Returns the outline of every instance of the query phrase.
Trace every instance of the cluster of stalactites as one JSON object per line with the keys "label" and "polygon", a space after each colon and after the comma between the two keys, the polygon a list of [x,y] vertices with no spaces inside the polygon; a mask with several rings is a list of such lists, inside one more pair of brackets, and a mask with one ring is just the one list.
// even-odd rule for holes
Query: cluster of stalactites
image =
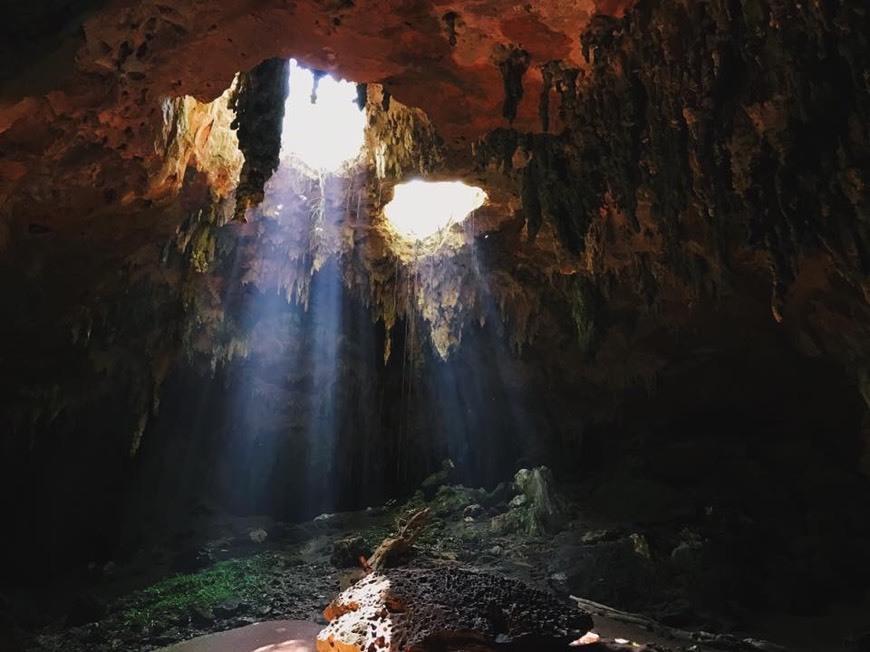
{"label": "cluster of stalactites", "polygon": [[369,162],[377,178],[398,181],[411,174],[426,174],[436,169],[443,161],[443,145],[433,126],[424,112],[419,109],[406,106],[397,101],[380,84],[367,84],[366,89],[366,101],[365,108],[367,116],[365,147]]}
{"label": "cluster of stalactites", "polygon": [[[866,293],[870,262],[870,204],[866,171],[870,153],[870,82],[867,75],[866,38],[870,17],[859,1],[796,3],[789,0],[692,2],[671,0],[639,3],[621,18],[596,15],[580,37],[587,68],[583,72],[556,61],[540,64],[544,85],[539,107],[544,131],[552,125],[551,94],[560,94],[559,120],[570,128],[559,134],[525,135],[506,129],[493,133],[478,149],[483,168],[493,163],[509,171],[516,151],[523,151],[524,165],[513,171],[522,187],[522,203],[532,239],[546,218],[566,248],[577,256],[588,256],[607,231],[632,242],[624,256],[611,256],[610,265],[633,260],[640,266],[638,288],[647,304],[657,303],[666,283],[681,283],[692,296],[716,297],[730,281],[736,248],[754,249],[766,256],[772,279],[772,313],[780,321],[803,257],[824,255],[852,286]],[[507,99],[517,96],[524,61],[516,52],[503,63]],[[600,257],[588,266],[600,274]],[[634,273],[628,268],[609,270],[618,274]]]}
{"label": "cluster of stalactites", "polygon": [[151,172],[147,197],[152,200],[170,196],[178,192],[185,179],[187,169],[192,168],[203,174],[213,195],[222,198],[234,192],[239,183],[239,177],[244,161],[236,132],[232,127],[236,114],[230,107],[230,100],[237,87],[237,79],[224,93],[212,102],[203,103],[190,96],[162,99],[161,104],[161,123],[154,146],[159,155],[160,167]]}
{"label": "cluster of stalactites", "polygon": [[[213,206],[192,212],[180,226],[171,246],[171,259],[183,262],[192,273],[184,284],[184,302],[192,327],[182,339],[191,355],[208,357],[212,368],[256,350],[250,334],[222,304],[209,278],[252,287],[263,293],[277,292],[289,303],[308,309],[313,276],[332,262],[338,267],[344,289],[372,308],[372,319],[383,323],[386,334],[383,360],[390,360],[394,328],[404,328],[411,359],[422,359],[421,352],[428,347],[438,356],[445,359],[460,347],[465,329],[489,324],[518,351],[534,338],[537,294],[505,270],[484,269],[475,255],[474,234],[464,234],[450,246],[421,253],[397,240],[382,216],[384,187],[412,174],[429,174],[443,164],[443,144],[424,113],[395,101],[379,84],[360,85],[360,100],[367,112],[366,156],[357,172],[340,180],[328,174],[315,175],[279,162],[281,120],[287,89],[286,61],[273,59],[240,76],[231,94],[220,100],[237,114],[230,135],[238,134],[238,150],[245,155],[236,197],[214,193]],[[247,214],[252,223],[244,240],[230,220]],[[171,264],[169,248],[164,251],[164,262]]]}

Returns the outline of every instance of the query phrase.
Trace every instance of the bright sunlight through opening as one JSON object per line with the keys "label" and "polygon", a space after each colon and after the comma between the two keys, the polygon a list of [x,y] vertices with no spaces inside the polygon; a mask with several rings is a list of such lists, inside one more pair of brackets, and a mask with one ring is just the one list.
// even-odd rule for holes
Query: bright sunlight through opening
{"label": "bright sunlight through opening", "polygon": [[291,59],[290,68],[289,95],[285,107],[281,158],[295,157],[308,166],[322,172],[337,172],[345,162],[352,161],[359,155],[364,139],[365,113],[358,108],[356,86],[351,82],[336,80],[327,75],[321,78],[314,94],[315,81],[313,72],[300,67],[296,61]]}
{"label": "bright sunlight through opening", "polygon": [[394,199],[384,207],[384,214],[389,222],[400,235],[411,240],[424,240],[452,224],[461,222],[471,213],[483,205],[487,199],[487,194],[481,189],[459,182],[426,182],[419,179],[395,186]]}

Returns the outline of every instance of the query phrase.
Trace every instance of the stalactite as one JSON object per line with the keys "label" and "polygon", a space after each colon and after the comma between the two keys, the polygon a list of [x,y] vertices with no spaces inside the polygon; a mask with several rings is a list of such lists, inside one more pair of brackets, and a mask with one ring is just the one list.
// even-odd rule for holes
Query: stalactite
{"label": "stalactite", "polygon": [[368,84],[368,100],[366,107],[368,118],[368,127],[366,131],[366,152],[373,166],[377,177],[381,179],[388,178],[399,180],[410,173],[425,174],[435,169],[443,160],[443,144],[424,112],[390,99],[390,94],[377,84]]}
{"label": "stalactite", "polygon": [[550,96],[553,91],[559,93],[561,100],[559,111],[559,118],[564,122],[574,116],[576,110],[575,105],[577,100],[578,82],[583,76],[583,71],[577,68],[566,66],[560,61],[550,61],[541,67],[543,86],[539,102],[539,113],[543,132],[548,132],[550,128]]}
{"label": "stalactite", "polygon": [[528,69],[531,59],[529,53],[521,48],[511,47],[505,57],[499,64],[504,86],[504,100],[502,114],[511,124],[516,117],[518,106],[524,95],[523,78]]}
{"label": "stalactite", "polygon": [[260,204],[264,197],[264,186],[278,167],[285,102],[289,88],[289,60],[274,58],[263,62],[250,71],[240,75],[237,89],[232,96],[230,106],[237,113],[233,126],[238,132],[239,146],[245,158],[236,195],[235,220],[244,221],[247,210]]}
{"label": "stalactite", "polygon": [[442,17],[448,32],[448,41],[451,47],[455,47],[457,43],[457,23],[459,19],[459,14],[452,10],[445,13]]}

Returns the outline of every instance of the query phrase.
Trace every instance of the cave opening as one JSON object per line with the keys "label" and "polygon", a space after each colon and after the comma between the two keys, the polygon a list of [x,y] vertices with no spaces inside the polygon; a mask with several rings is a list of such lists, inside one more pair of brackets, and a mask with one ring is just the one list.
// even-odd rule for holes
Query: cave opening
{"label": "cave opening", "polygon": [[422,242],[452,226],[460,224],[485,203],[488,195],[482,190],[458,181],[433,181],[413,180],[394,187],[394,197],[384,208],[385,217],[393,228],[404,238]]}
{"label": "cave opening", "polygon": [[284,112],[281,137],[281,155],[283,160],[292,159],[318,172],[338,173],[342,167],[350,164],[360,156],[364,144],[365,112],[358,104],[356,84],[316,71],[309,70],[299,65],[296,60],[291,59],[289,69],[289,90]]}
{"label": "cave opening", "polygon": [[[243,652],[275,645],[305,650],[516,649],[867,651],[870,638],[870,288],[867,277],[870,93],[867,83],[869,16],[856,3],[708,2],[693,7],[679,0],[533,3],[496,18],[493,2],[413,3],[388,9],[352,2],[262,2],[257,8],[164,0],[159,3],[92,2],[57,36],[57,18],[43,18],[55,51],[17,53],[34,68],[4,71],[0,104],[0,346],[0,572],[0,650],[35,652],[187,649],[184,640],[228,630],[226,645]],[[51,7],[37,0],[26,11],[36,20]]]}

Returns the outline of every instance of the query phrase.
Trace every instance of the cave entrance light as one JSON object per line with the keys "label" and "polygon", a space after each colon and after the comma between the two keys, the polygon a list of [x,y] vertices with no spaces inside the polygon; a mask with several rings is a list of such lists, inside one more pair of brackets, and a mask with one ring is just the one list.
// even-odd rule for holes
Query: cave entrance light
{"label": "cave entrance light", "polygon": [[365,112],[358,107],[356,84],[324,75],[316,83],[314,72],[299,66],[296,60],[291,59],[289,89],[283,124],[281,160],[295,159],[318,172],[338,172],[345,164],[355,160],[361,152],[364,140]]}
{"label": "cave entrance light", "polygon": [[457,181],[428,182],[421,180],[414,180],[394,186],[394,199],[384,207],[384,214],[388,222],[399,235],[408,240],[415,241],[423,241],[453,224],[461,223],[474,211],[482,206],[488,198],[486,192],[479,188]]}

